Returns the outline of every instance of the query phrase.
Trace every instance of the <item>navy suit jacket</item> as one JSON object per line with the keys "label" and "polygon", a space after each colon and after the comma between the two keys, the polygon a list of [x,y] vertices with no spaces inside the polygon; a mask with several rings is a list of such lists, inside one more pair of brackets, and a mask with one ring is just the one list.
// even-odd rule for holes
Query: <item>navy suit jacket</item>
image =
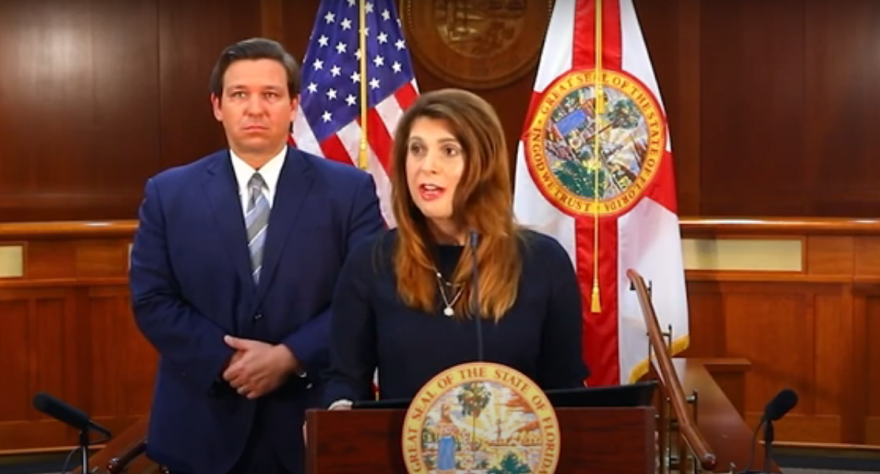
{"label": "navy suit jacket", "polygon": [[[256,415],[261,417],[261,425],[290,472],[304,472],[302,429],[305,408],[320,405],[320,375],[328,364],[328,340],[331,298],[340,269],[353,245],[384,228],[372,176],[360,170],[289,148],[277,185],[269,222],[259,285],[253,282],[242,207],[228,150],[217,152],[188,165],[167,170],[148,180],[131,254],[130,285],[133,309],[138,327],[160,355],[149,428],[147,456],[175,470],[199,474],[220,474],[231,469],[242,453]],[[233,351],[222,341],[225,334],[287,345],[307,371],[307,378],[292,376],[278,390],[254,402],[240,396],[221,379]]]}

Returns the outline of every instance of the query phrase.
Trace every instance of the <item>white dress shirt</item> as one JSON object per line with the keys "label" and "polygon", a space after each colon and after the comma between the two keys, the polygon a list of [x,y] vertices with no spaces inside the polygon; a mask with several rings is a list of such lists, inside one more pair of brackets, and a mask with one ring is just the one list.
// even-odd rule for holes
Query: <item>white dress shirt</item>
{"label": "white dress shirt", "polygon": [[258,171],[265,181],[266,187],[263,191],[268,201],[270,208],[273,206],[274,199],[281,170],[285,161],[287,152],[287,145],[285,145],[279,154],[273,157],[257,171],[231,150],[230,154],[234,172],[237,181],[240,199],[242,206],[242,213],[246,214],[248,205],[249,195],[248,183],[254,173]]}

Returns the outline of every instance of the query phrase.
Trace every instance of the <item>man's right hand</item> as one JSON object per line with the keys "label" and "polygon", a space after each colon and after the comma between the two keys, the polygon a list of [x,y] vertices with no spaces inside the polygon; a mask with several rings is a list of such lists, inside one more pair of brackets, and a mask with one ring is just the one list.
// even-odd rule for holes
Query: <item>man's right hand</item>
{"label": "man's right hand", "polygon": [[228,366],[222,375],[229,385],[241,395],[249,399],[256,399],[271,392],[281,385],[286,377],[297,369],[297,360],[285,345],[274,345],[260,341],[227,336],[223,339],[235,352]]}

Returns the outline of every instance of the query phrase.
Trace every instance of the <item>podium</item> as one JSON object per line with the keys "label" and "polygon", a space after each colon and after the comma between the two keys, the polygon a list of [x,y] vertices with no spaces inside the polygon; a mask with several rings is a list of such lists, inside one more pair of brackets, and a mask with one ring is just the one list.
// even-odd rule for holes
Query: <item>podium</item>
{"label": "podium", "polygon": [[[587,408],[556,408],[561,440],[558,464],[554,472],[569,474],[608,472],[619,474],[638,474],[655,473],[657,464],[655,441],[656,422],[654,409],[650,407],[591,407]],[[307,414],[307,474],[358,474],[369,473],[406,474],[401,439],[406,409],[323,410],[310,410]]]}

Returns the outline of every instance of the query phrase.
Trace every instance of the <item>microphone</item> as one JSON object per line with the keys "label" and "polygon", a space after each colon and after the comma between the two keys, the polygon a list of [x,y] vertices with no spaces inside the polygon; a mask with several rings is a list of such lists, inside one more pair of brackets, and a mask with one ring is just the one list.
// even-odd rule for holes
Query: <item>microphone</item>
{"label": "microphone", "polygon": [[796,392],[791,389],[787,388],[782,390],[772,399],[766,405],[761,419],[754,433],[752,450],[747,468],[740,473],[752,473],[751,468],[754,458],[754,453],[758,431],[763,424],[764,427],[765,455],[764,460],[764,468],[762,473],[768,473],[771,456],[772,444],[774,440],[774,433],[773,422],[779,420],[798,404],[798,397]]}
{"label": "microphone", "polygon": [[478,260],[477,256],[478,238],[478,233],[473,229],[470,234],[470,241],[472,253],[472,277],[471,312],[475,321],[477,337],[477,360],[482,363],[484,359],[483,350],[483,343],[481,318],[479,314],[479,295]]}
{"label": "microphone", "polygon": [[780,419],[792,409],[795,407],[798,402],[798,396],[793,390],[786,388],[778,393],[765,407],[763,418],[766,421],[776,421]]}
{"label": "microphone", "polygon": [[33,397],[33,404],[36,409],[45,414],[79,430],[84,432],[90,429],[98,432],[109,438],[112,435],[108,429],[90,420],[89,415],[79,409],[72,406],[42,391]]}

